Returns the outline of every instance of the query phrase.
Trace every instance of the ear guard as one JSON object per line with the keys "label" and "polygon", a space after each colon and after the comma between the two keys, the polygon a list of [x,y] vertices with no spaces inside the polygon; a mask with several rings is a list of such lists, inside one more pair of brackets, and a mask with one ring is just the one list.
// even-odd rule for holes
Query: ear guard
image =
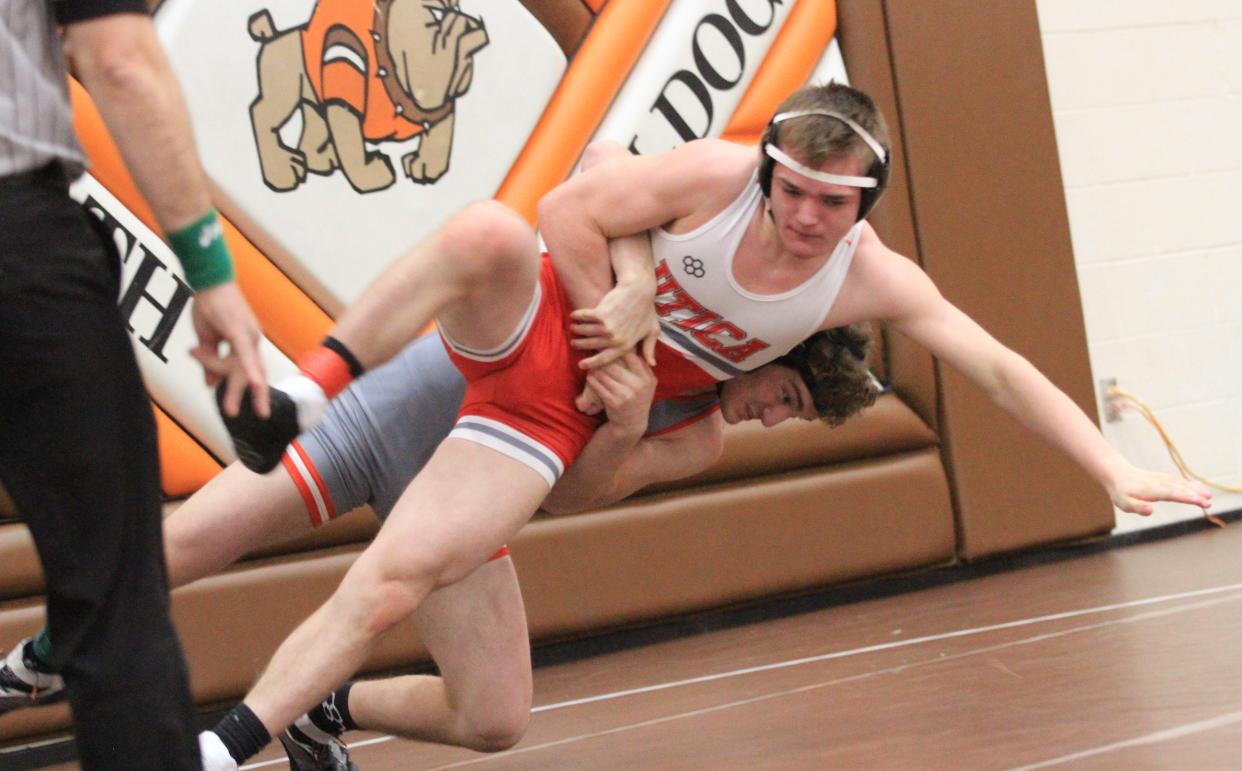
{"label": "ear guard", "polygon": [[[858,123],[836,112],[816,110],[781,112],[772,117],[764,133],[761,142],[762,153],[758,173],[759,184],[765,197],[770,197],[774,165],[778,162],[809,178],[824,182],[860,188],[860,202],[857,221],[864,219],[878,201],[888,181],[890,157],[881,144]],[[815,170],[803,165],[782,151],[775,144],[776,125],[786,120],[811,115],[818,115],[834,118],[848,125],[867,145],[873,152],[875,159],[863,177],[831,174]]]}

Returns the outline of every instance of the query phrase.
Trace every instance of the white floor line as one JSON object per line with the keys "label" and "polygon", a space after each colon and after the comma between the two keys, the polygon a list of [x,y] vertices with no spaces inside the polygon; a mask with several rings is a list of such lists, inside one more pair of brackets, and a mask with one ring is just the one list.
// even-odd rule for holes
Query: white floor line
{"label": "white floor line", "polygon": [[1242,589],[1242,582],[1222,586],[1054,614],[879,644],[773,663],[681,680],[647,686],[534,707],[532,714],[652,692],[807,664],[950,639],[1118,610],[1220,593]]}
{"label": "white floor line", "polygon": [[274,766],[289,766],[289,761],[285,758],[281,758],[271,760],[258,762],[244,765],[239,767],[239,771],[248,771],[251,769],[255,769]]}
{"label": "white floor line", "polygon": [[[879,644],[762,665],[575,699],[533,707],[531,713],[535,714],[642,694],[819,662],[968,636],[1102,613],[1227,592],[1242,589],[1242,582],[1220,586],[1111,604],[983,626]],[[270,761],[242,766],[241,771],[285,763],[285,761]],[[365,741],[370,744],[391,740],[391,735]],[[362,746],[362,741],[348,746]]]}
{"label": "white floor line", "polygon": [[[346,742],[347,747],[352,750],[358,748],[387,742],[395,739],[395,736],[385,735],[369,739]],[[288,766],[289,762],[285,757],[244,765],[239,767],[239,771],[247,771],[254,769],[276,766]]]}
{"label": "white floor line", "polygon": [[1163,742],[1231,725],[1242,721],[1242,710],[1223,714],[1213,718],[1186,724],[1083,751],[1012,769],[1009,771],[1025,771],[1050,767],[1131,747]]}
{"label": "white floor line", "polygon": [[1242,593],[1167,609],[1155,610],[1129,617],[1104,621],[1052,632],[916,662],[911,662],[888,668],[806,685],[691,711],[648,720],[499,753],[470,759],[436,767],[432,771],[475,765],[516,755],[570,744],[586,740],[717,712],[884,675],[895,674],[919,667],[937,664],[1117,625],[1153,619],[1242,599]]}

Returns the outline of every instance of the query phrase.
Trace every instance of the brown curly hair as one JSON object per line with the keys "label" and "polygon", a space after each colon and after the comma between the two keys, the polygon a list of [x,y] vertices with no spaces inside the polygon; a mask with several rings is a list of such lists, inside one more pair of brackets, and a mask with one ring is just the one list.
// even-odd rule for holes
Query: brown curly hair
{"label": "brown curly hair", "polygon": [[[862,159],[868,167],[877,161],[873,151],[852,129],[839,120],[830,117],[811,115],[802,120],[769,124],[760,143],[760,153],[762,158],[764,144],[774,144],[814,167],[844,153],[851,153]],[[799,111],[827,111],[841,114],[862,126],[890,154],[891,143],[885,119],[870,96],[845,84],[831,82],[821,85],[807,85],[794,92],[777,107],[775,114]]]}
{"label": "brown curly hair", "polygon": [[822,421],[834,427],[843,423],[846,419],[874,403],[879,392],[879,385],[866,364],[872,337],[866,325],[851,325],[824,330],[816,333],[774,362],[798,371],[810,391],[816,411]]}

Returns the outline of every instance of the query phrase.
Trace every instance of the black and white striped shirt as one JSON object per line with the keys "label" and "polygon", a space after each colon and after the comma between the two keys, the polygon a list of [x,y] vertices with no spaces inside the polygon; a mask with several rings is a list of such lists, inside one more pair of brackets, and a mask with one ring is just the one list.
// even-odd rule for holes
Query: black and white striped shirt
{"label": "black and white striped shirt", "polygon": [[85,158],[73,130],[64,60],[56,26],[119,12],[146,12],[144,0],[0,0],[0,178],[38,168],[59,159],[72,174],[84,167]]}

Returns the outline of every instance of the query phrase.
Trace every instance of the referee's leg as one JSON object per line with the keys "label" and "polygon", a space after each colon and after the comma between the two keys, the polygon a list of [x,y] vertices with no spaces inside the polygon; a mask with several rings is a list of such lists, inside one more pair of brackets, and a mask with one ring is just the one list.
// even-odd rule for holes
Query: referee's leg
{"label": "referee's leg", "polygon": [[0,194],[0,370],[0,476],[33,535],[45,570],[54,665],[62,671],[74,716],[79,755],[83,768],[198,769],[199,764],[185,661],[171,623],[162,548],[158,463],[153,421],[124,325],[116,309],[116,283],[100,241],[76,205],[63,206],[37,189],[19,203]]}

